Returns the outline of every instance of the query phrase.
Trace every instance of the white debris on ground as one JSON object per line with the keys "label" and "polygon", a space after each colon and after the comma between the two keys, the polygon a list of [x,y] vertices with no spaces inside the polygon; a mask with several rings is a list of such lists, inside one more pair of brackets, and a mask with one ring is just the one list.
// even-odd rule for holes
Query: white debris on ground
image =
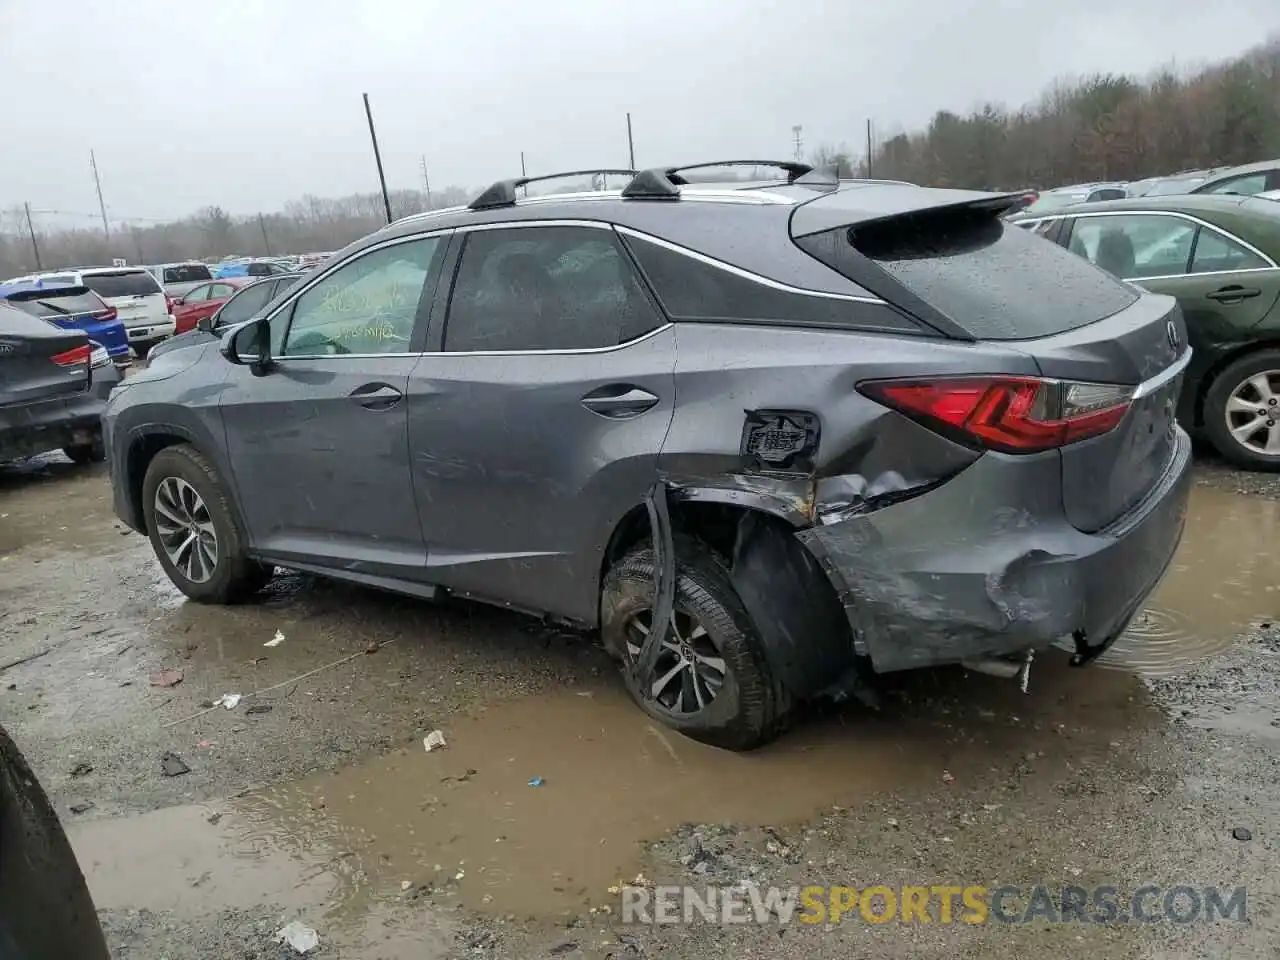
{"label": "white debris on ground", "polygon": [[275,647],[282,643],[286,638],[282,631],[277,630],[272,639],[264,643],[263,646],[270,648]]}
{"label": "white debris on ground", "polygon": [[448,745],[441,730],[434,730],[423,739],[423,744],[425,751],[429,753],[436,749],[444,748]]}
{"label": "white debris on ground", "polygon": [[305,954],[319,946],[319,936],[315,930],[298,921],[293,921],[275,933],[275,941],[279,943],[286,943],[295,951],[300,954]]}

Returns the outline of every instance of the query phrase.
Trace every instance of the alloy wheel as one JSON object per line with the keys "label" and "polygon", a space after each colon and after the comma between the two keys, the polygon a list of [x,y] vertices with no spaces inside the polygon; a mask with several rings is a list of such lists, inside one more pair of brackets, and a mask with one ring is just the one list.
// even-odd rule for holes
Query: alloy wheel
{"label": "alloy wheel", "polygon": [[195,583],[207,582],[213,575],[218,556],[218,541],[216,529],[204,500],[192,485],[179,477],[170,476],[162,480],[156,490],[154,501],[156,532],[170,563],[188,579]]}
{"label": "alloy wheel", "polygon": [[1267,456],[1280,456],[1280,370],[1269,370],[1256,373],[1238,385],[1228,397],[1225,407],[1226,427],[1236,442],[1252,453]]}
{"label": "alloy wheel", "polygon": [[[662,711],[676,717],[686,717],[699,712],[709,706],[719,693],[725,681],[726,664],[705,628],[693,616],[678,610],[672,613],[671,629],[662,646],[652,676],[642,681],[650,685],[649,694]],[[652,627],[652,610],[642,610],[630,617],[624,626],[628,658],[633,662],[638,659],[643,645]]]}

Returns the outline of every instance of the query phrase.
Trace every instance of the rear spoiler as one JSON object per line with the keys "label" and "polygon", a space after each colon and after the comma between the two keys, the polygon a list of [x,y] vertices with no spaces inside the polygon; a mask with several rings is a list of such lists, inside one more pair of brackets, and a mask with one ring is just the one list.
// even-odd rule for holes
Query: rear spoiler
{"label": "rear spoiler", "polygon": [[82,295],[91,292],[89,287],[83,285],[63,284],[44,286],[37,286],[33,284],[23,284],[10,287],[0,286],[0,299],[17,302],[21,302],[51,297]]}
{"label": "rear spoiler", "polygon": [[1020,203],[1026,195],[1025,191],[999,194],[964,190],[924,189],[914,186],[868,186],[821,195],[798,205],[791,214],[790,233],[796,239],[842,227],[854,229],[872,225],[938,219],[966,213],[999,217]]}

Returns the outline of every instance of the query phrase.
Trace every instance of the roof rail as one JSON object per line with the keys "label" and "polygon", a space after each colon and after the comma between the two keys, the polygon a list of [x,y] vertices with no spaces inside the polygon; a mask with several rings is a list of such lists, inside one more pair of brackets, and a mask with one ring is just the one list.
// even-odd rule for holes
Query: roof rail
{"label": "roof rail", "polygon": [[516,190],[534,182],[578,176],[605,174],[635,176],[637,171],[630,169],[597,168],[593,169],[571,171],[528,177],[497,181],[480,194],[468,204],[468,209],[475,210],[489,209],[515,205],[517,198]]}
{"label": "roof rail", "polygon": [[[678,199],[680,195],[679,187],[690,183],[681,173],[693,170],[732,166],[764,166],[780,168],[787,172],[788,182],[793,183],[816,172],[812,166],[791,161],[761,160],[730,160],[663,168],[652,168],[639,172],[622,191],[623,199]],[[817,174],[825,185],[827,181],[825,171]],[[838,185],[833,176],[832,186]]]}

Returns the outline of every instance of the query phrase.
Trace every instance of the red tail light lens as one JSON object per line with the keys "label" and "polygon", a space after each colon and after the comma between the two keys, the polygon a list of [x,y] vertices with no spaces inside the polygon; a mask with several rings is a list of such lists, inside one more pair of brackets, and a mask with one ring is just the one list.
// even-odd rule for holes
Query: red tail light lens
{"label": "red tail light lens", "polygon": [[1132,401],[1133,388],[1128,386],[1072,382],[1023,377],[977,377],[929,380],[866,381],[857,386],[862,393],[930,427],[973,444],[1010,453],[1027,453],[1050,449],[1109,432],[1122,421]]}
{"label": "red tail light lens", "polygon": [[108,306],[103,310],[92,314],[93,318],[105,322],[115,320],[118,316],[118,312],[116,308],[112,306]]}
{"label": "red tail light lens", "polygon": [[59,366],[68,367],[88,363],[92,352],[91,347],[86,344],[69,350],[51,357],[52,361]]}

